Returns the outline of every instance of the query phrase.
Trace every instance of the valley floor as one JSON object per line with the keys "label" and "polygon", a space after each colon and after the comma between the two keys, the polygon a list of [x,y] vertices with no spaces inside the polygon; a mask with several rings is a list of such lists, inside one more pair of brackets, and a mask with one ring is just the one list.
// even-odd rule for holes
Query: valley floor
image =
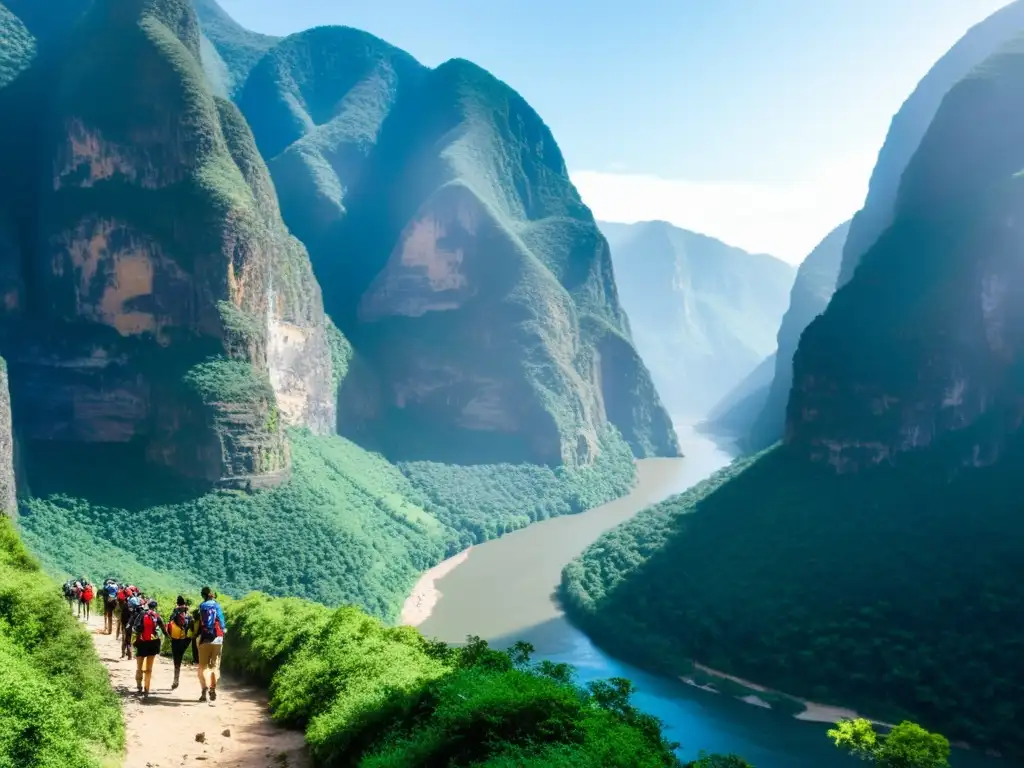
{"label": "valley floor", "polygon": [[[170,658],[158,657],[155,663],[149,703],[144,704],[135,691],[135,662],[121,659],[117,637],[102,632],[102,618],[94,615],[89,622],[92,638],[101,659],[110,672],[111,684],[121,697],[125,715],[126,753],[123,768],[172,768],[206,764],[224,768],[305,768],[309,765],[302,732],[282,729],[270,719],[265,690],[236,682],[228,675],[218,685],[219,698],[215,704],[197,702],[200,689],[194,666],[183,665],[179,689],[172,691],[173,666]],[[196,741],[199,733],[204,734],[204,742]]]}

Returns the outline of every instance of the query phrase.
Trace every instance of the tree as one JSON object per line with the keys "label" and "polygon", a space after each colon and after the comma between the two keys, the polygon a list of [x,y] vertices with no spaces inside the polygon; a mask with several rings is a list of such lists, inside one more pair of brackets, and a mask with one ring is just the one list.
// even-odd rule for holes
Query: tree
{"label": "tree", "polygon": [[949,768],[950,744],[944,736],[930,732],[915,723],[905,721],[893,728],[887,735],[879,737],[869,720],[860,718],[853,720],[844,720],[837,723],[835,728],[829,730],[828,735],[838,747],[861,759],[870,761],[883,768]]}

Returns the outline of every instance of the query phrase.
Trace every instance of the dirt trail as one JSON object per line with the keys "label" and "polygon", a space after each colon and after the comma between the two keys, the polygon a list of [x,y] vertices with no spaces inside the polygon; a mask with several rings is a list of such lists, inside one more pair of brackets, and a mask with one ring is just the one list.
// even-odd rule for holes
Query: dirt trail
{"label": "dirt trail", "polygon": [[[136,693],[135,661],[120,660],[120,647],[115,635],[102,634],[103,618],[94,614],[88,624],[100,658],[110,671],[111,683],[123,700],[126,730],[126,755],[123,768],[176,768],[207,765],[219,768],[309,768],[302,733],[284,729],[274,724],[268,713],[266,692],[261,689],[234,681],[229,675],[218,683],[218,700],[214,703],[199,703],[200,687],[195,667],[186,665],[182,669],[179,688],[172,692],[173,664],[169,658],[159,657],[155,662],[149,700],[145,705]],[[205,734],[203,743],[195,740],[199,733]]]}

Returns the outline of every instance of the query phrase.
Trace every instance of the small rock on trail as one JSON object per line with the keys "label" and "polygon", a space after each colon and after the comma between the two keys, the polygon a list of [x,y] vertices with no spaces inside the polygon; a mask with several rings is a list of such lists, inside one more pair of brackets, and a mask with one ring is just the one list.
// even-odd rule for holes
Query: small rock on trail
{"label": "small rock on trail", "polygon": [[155,662],[149,700],[145,704],[136,692],[135,676],[136,662],[120,659],[120,645],[116,636],[103,634],[103,618],[94,616],[88,623],[99,656],[109,670],[112,686],[120,694],[125,713],[126,753],[123,768],[179,768],[205,761],[220,768],[268,768],[268,754],[277,760],[269,765],[306,768],[310,766],[302,733],[281,728],[272,721],[268,712],[266,691],[225,677],[218,682],[217,703],[198,702],[200,687],[195,666],[182,667],[180,687],[172,692],[173,666],[170,659],[159,656]]}

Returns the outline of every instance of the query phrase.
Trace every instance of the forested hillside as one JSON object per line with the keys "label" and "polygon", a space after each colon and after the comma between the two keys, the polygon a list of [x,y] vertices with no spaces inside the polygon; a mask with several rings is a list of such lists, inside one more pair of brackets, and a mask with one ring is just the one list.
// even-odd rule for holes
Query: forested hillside
{"label": "forested hillside", "polygon": [[[326,28],[281,40],[249,33],[210,0],[59,0],[50,16],[24,0],[8,0],[0,9],[5,38],[0,66],[0,167],[9,183],[0,192],[0,350],[9,357],[23,529],[27,541],[51,570],[149,574],[155,585],[214,583],[236,596],[254,588],[332,603],[352,602],[390,619],[420,572],[465,547],[550,516],[578,511],[625,494],[635,479],[632,457],[678,453],[674,431],[633,345],[616,293],[606,244],[570,183],[556,144],[537,114],[509,87],[466,61],[429,71],[398,50],[357,30]],[[333,179],[344,181],[345,203],[332,212],[308,203]],[[418,147],[458,133],[462,140],[438,149],[426,174]],[[381,80],[392,67],[410,76],[397,97]],[[318,168],[316,175],[291,177],[284,169]],[[197,559],[200,544],[224,555]],[[356,174],[359,156],[373,172]],[[534,149],[517,157],[526,136]]]}
{"label": "forested hillside", "polygon": [[1024,749],[1018,724],[1024,714],[1024,603],[1018,585],[1024,577],[1024,542],[1019,465],[1024,453],[1019,404],[1024,388],[1018,360],[1024,347],[1024,280],[1017,222],[1024,198],[1024,108],[1024,40],[1009,42],[951,88],[904,173],[892,224],[861,260],[856,272],[804,332],[794,359],[784,445],[737,464],[703,485],[647,511],[597,543],[564,572],[563,593],[572,615],[601,642],[633,658],[678,671],[687,657],[789,693],[856,706],[886,720],[910,713],[956,739],[1020,755]]}

